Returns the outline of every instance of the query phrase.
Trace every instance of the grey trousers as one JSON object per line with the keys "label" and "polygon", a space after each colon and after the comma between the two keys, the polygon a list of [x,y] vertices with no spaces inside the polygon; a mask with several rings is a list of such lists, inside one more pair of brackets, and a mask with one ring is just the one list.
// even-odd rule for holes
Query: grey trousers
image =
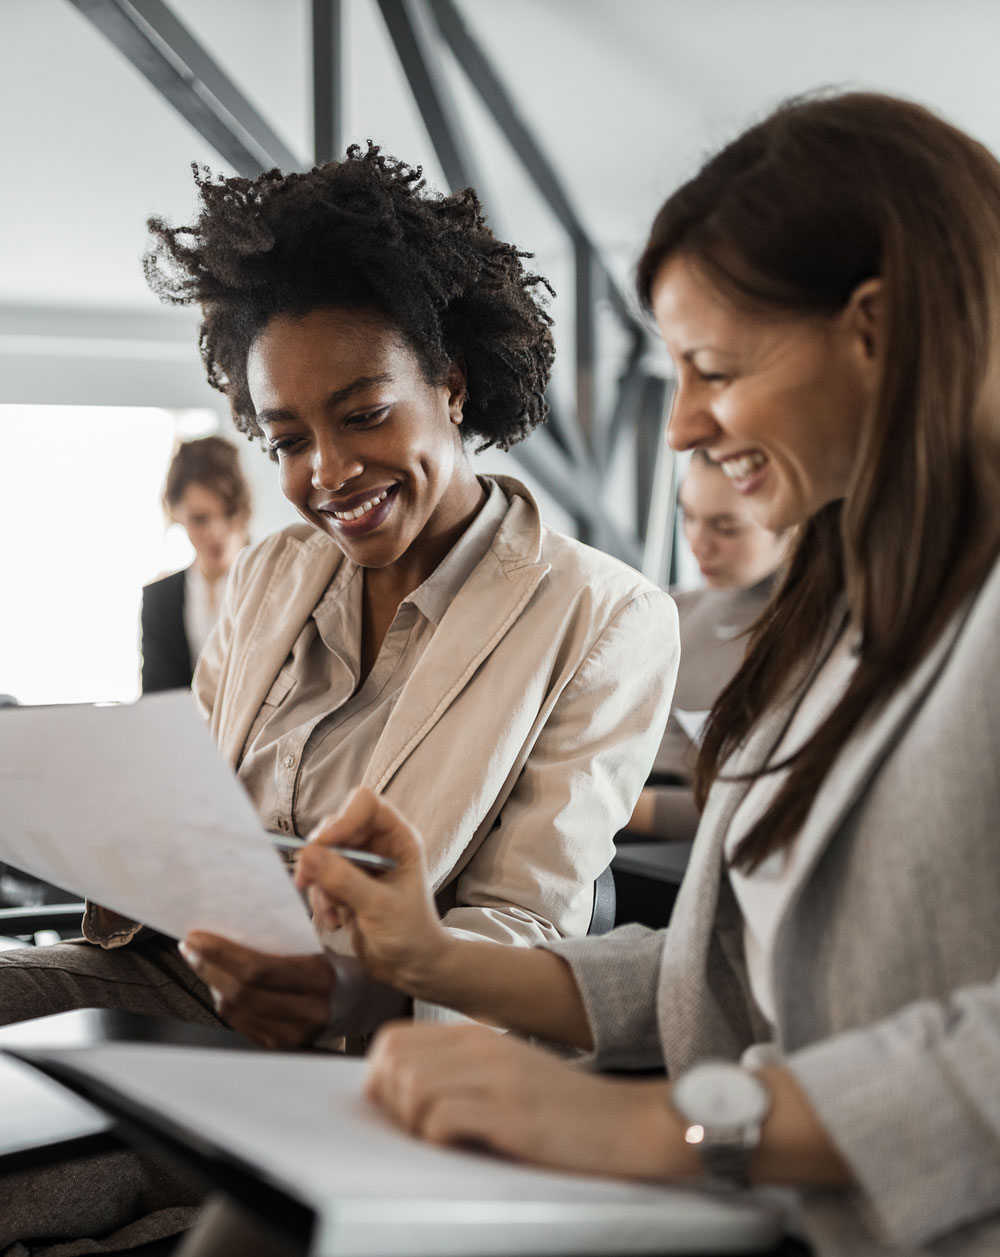
{"label": "grey trousers", "polygon": [[[0,1253],[5,1257],[27,1257],[27,1253],[58,1257],[121,1251],[177,1233],[192,1225],[204,1195],[203,1187],[194,1177],[165,1163],[147,1161],[132,1151],[124,1150],[4,1176],[0,1181]],[[154,934],[110,952],[82,941],[0,952],[0,1025],[79,1008],[100,1008],[168,1016],[202,1024],[223,1025],[213,1010],[209,992],[180,958],[173,941]]]}

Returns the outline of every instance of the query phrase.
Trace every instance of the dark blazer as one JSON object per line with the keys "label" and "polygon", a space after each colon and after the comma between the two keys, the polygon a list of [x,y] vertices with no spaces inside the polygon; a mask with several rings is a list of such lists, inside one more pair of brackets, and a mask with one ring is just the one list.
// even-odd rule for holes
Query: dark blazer
{"label": "dark blazer", "polygon": [[193,669],[184,621],[186,572],[182,570],[146,585],[143,589],[141,616],[142,644],[142,693],[190,687]]}

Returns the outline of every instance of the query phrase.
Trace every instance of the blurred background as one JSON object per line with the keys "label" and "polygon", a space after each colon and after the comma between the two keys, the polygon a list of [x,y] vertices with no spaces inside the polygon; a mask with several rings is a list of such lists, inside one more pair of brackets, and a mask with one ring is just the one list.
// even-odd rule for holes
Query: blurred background
{"label": "blurred background", "polygon": [[[677,540],[673,506],[677,471],[661,436],[670,396],[670,369],[631,296],[631,270],[657,206],[706,153],[787,96],[826,86],[868,86],[929,104],[1000,152],[1000,100],[995,89],[1000,5],[984,0],[414,0],[0,0],[0,599],[0,691],[27,703],[129,700],[138,694],[138,611],[141,584],[191,561],[184,532],[166,527],[159,500],[165,469],[178,440],[231,430],[223,398],[205,384],[196,346],[197,314],[161,307],[145,288],[140,264],[149,213],[187,221],[194,208],[191,161],[222,170],[310,165],[368,137],[424,171],[440,190],[475,182],[497,231],[531,251],[559,294],[552,304],[559,354],[548,431],[534,434],[517,456],[487,452],[476,466],[520,475],[537,493],[547,521],[624,557],[661,582],[696,583],[697,568]],[[292,520],[269,459],[235,435],[255,493],[254,539]]]}

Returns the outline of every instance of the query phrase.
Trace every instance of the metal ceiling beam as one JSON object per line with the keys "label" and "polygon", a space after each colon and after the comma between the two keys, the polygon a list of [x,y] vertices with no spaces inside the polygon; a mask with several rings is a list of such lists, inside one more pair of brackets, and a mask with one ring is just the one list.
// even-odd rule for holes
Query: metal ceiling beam
{"label": "metal ceiling beam", "polygon": [[588,234],[557,174],[488,58],[467,26],[453,0],[429,0],[429,8],[442,35],[468,79],[482,99],[538,189],[577,247],[590,250],[615,313],[630,327],[641,327],[617,283],[606,267]]}
{"label": "metal ceiling beam", "polygon": [[112,43],[115,45],[164,97],[235,171],[250,178],[275,165],[286,171],[301,169],[303,164],[177,17],[163,0],[69,0]]}
{"label": "metal ceiling beam", "polygon": [[[484,187],[462,124],[447,87],[438,34],[424,0],[376,0],[450,187],[455,191],[471,185],[483,196]],[[596,490],[596,467],[578,426],[560,414],[550,401],[548,439],[539,443],[539,452],[525,455],[536,466],[545,463],[550,493],[576,518],[593,524],[600,509]],[[583,322],[588,326],[593,313],[588,305]],[[520,459],[520,445],[511,452]],[[593,359],[588,359],[588,372]]]}
{"label": "metal ceiling beam", "polygon": [[445,177],[454,192],[470,185],[481,192],[484,186],[453,101],[446,87],[438,40],[425,5],[418,0],[377,0],[378,6],[443,169]]}
{"label": "metal ceiling beam", "polygon": [[319,164],[341,158],[344,152],[343,87],[343,21],[342,0],[312,0],[311,24],[312,40],[314,149],[315,162]]}

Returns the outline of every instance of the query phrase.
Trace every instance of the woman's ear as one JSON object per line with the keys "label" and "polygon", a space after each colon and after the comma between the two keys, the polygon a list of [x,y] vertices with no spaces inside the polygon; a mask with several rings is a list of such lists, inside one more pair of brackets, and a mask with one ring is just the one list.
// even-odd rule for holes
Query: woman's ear
{"label": "woman's ear", "polygon": [[881,361],[884,344],[884,314],[883,285],[881,278],[874,278],[865,281],[856,287],[848,301],[845,311],[848,329],[855,346],[864,359],[873,365]]}
{"label": "woman's ear", "polygon": [[446,384],[449,394],[448,403],[450,420],[457,425],[462,423],[464,407],[467,398],[467,384],[464,366],[459,359],[450,364],[446,379]]}

